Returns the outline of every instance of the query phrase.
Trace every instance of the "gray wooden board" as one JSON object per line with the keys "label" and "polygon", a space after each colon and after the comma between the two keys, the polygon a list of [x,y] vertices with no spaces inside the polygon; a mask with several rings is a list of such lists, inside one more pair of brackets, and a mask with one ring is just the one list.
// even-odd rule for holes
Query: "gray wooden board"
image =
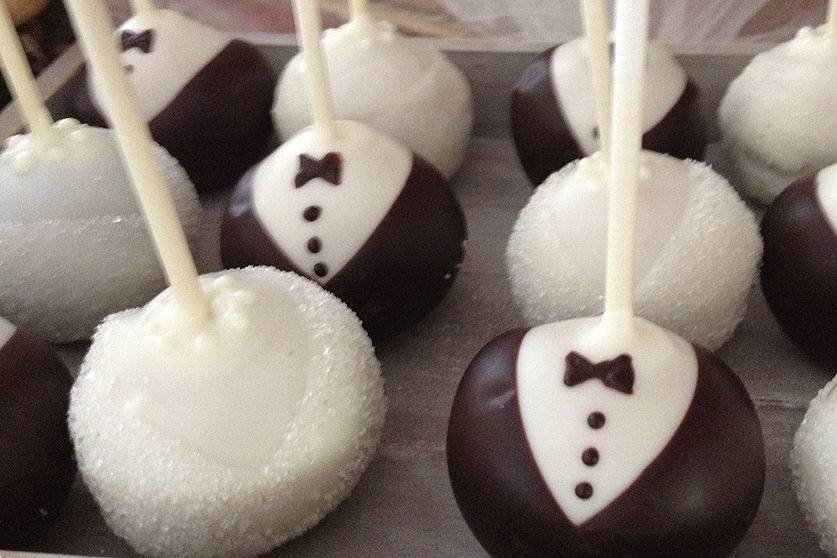
{"label": "gray wooden board", "polygon": [[[274,556],[407,557],[477,557],[486,555],[469,532],[456,507],[447,479],[444,442],[448,413],[459,378],[473,355],[495,335],[523,323],[512,303],[505,272],[504,249],[513,222],[531,192],[507,136],[507,92],[533,53],[483,53],[462,51],[451,54],[473,82],[477,101],[476,138],[467,163],[453,185],[468,216],[470,235],[468,257],[451,293],[437,310],[413,330],[378,344],[377,350],[385,371],[390,407],[382,448],[351,498],[314,529],[276,551]],[[765,305],[760,292],[754,291],[746,320],[720,354],[738,372],[756,402],[767,441],[768,475],[763,504],[753,527],[734,556],[755,558],[823,556],[813,536],[806,530],[791,488],[787,457],[795,431],[810,400],[831,374],[810,364],[782,334]],[[135,556],[128,546],[109,532],[87,490],[77,481],[66,509],[33,549],[39,552],[96,556]],[[680,59],[706,93],[707,114],[711,115],[727,82],[747,61],[746,55],[680,55]],[[216,231],[224,196],[205,198],[205,233],[211,238]],[[62,353],[75,371],[84,354],[84,345],[64,347]],[[203,271],[217,267],[217,249],[197,255]],[[287,47],[266,47],[279,68],[291,53]],[[61,98],[53,98],[52,107],[61,114]],[[19,554],[0,551],[0,558],[14,558]]]}

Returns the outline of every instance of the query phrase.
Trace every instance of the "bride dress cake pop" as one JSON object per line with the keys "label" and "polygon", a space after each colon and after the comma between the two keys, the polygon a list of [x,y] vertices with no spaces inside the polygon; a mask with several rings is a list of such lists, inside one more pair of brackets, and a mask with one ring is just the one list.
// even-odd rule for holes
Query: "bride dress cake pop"
{"label": "bride dress cake pop", "polygon": [[[461,71],[437,50],[402,36],[389,21],[374,21],[369,12],[367,0],[352,0],[352,20],[341,27],[327,31],[322,39],[322,47],[327,61],[335,112],[338,118],[363,122],[400,141],[421,157],[432,164],[447,178],[451,178],[462,165],[471,137],[473,114],[470,86]],[[284,69],[277,88],[274,117],[278,132],[287,140],[313,122],[305,84],[307,71],[304,56],[300,54],[293,58]]]}
{"label": "bride dress cake pop", "polygon": [[837,89],[834,85],[834,77],[837,72],[837,9],[832,1],[829,25],[816,29],[802,28],[795,38],[755,57],[738,77],[731,83],[719,109],[719,119],[725,149],[738,173],[737,185],[748,195],[764,203],[769,203],[791,183],[837,161]]}
{"label": "bride dress cake pop", "polygon": [[450,479],[459,506],[472,531],[492,556],[559,556],[568,558],[649,557],[678,556],[711,557],[728,556],[747,531],[760,503],[765,475],[764,445],[758,418],[745,389],[731,370],[713,354],[641,318],[634,317],[632,301],[633,229],[641,137],[640,104],[648,7],[648,0],[619,0],[616,5],[616,83],[608,269],[607,305],[603,316],[570,320],[507,333],[488,344],[475,358],[462,379],[453,404],[447,442]]}
{"label": "bride dress cake pop", "polygon": [[813,357],[830,368],[837,366],[837,289],[837,165],[833,165],[813,175],[799,180],[783,191],[771,205],[763,218],[761,228],[764,241],[764,260],[761,272],[761,283],[767,302],[782,328],[795,343]]}
{"label": "bride dress cake pop", "polygon": [[[146,302],[163,288],[164,280],[130,186],[130,182],[111,130],[87,127],[68,119],[54,124],[42,102],[13,26],[6,13],[0,22],[3,37],[0,52],[7,81],[11,84],[30,133],[10,138],[0,156],[0,313],[26,329],[51,341],[64,342],[89,338],[98,322],[107,314]],[[155,150],[190,236],[196,243],[201,209],[194,189],[181,167],[160,147]]]}
{"label": "bride dress cake pop", "polygon": [[[748,295],[757,275],[762,248],[757,221],[726,180],[703,163],[679,160],[667,155],[644,151],[641,155],[637,206],[636,303],[639,315],[713,351],[727,341],[745,314]],[[507,247],[507,263],[514,299],[528,323],[535,324],[601,313],[605,284],[608,187],[607,149],[564,167],[539,187],[517,219]],[[587,0],[584,6],[601,5],[599,12],[590,12],[585,19],[593,61],[597,61],[595,96],[604,146],[609,145],[610,83],[610,57],[605,4],[599,0]]]}
{"label": "bride dress cake pop", "polygon": [[[200,192],[234,185],[249,168],[263,157],[269,148],[273,132],[270,113],[276,76],[272,69],[256,47],[171,10],[155,8],[150,0],[132,0],[135,14],[117,30],[122,52],[122,60],[140,97],[143,116],[150,125],[154,138],[182,164]],[[90,76],[77,87],[72,104],[79,120],[99,126],[105,126],[95,76]]]}
{"label": "bride dress cake pop", "polygon": [[[596,104],[592,95],[594,80],[601,79],[606,84],[610,83],[609,75],[602,73],[609,59],[609,47],[604,61],[597,61],[587,38],[581,37],[544,52],[527,68],[513,91],[511,110],[512,131],[519,158],[532,185],[540,185],[553,173],[573,161],[592,154],[598,150],[602,132],[598,127]],[[643,145],[648,150],[670,154],[675,157],[702,160],[707,140],[707,132],[701,116],[699,91],[670,52],[658,43],[650,42],[648,48],[647,84],[643,109]],[[583,0],[584,10],[594,10],[594,21],[600,21],[600,28],[588,32],[588,37],[598,32],[609,45],[609,28],[606,3],[601,8]]]}
{"label": "bride dress cake pop", "polygon": [[26,550],[44,525],[54,518],[63,505],[75,476],[76,468],[66,420],[72,379],[64,365],[44,342],[0,318],[0,548],[10,550]]}
{"label": "bride dress cake pop", "polygon": [[110,316],[99,328],[71,394],[69,424],[83,479],[100,506],[107,524],[139,553],[152,556],[258,556],[311,527],[346,498],[371,460],[382,432],[385,404],[380,366],[359,321],[339,300],[302,277],[268,268],[225,271],[198,278],[162,177],[151,156],[150,137],[113,48],[103,4],[94,0],[69,0],[68,5],[83,48],[101,80],[102,90],[171,286],[146,306]]}
{"label": "bride dress cake pop", "polygon": [[418,321],[440,302],[452,284],[463,259],[466,228],[461,208],[445,180],[434,168],[404,146],[363,123],[346,120],[334,120],[326,70],[321,53],[319,13],[314,9],[310,19],[299,21],[315,124],[286,141],[281,147],[247,175],[237,187],[222,226],[222,258],[225,266],[268,265],[299,273],[320,283],[354,310],[371,333],[394,332]]}

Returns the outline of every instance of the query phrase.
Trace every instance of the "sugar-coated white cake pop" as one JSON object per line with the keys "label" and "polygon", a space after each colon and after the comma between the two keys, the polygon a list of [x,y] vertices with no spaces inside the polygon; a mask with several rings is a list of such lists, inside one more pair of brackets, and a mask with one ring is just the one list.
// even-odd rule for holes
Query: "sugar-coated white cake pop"
{"label": "sugar-coated white cake pop", "polygon": [[818,535],[821,548],[832,556],[837,556],[837,377],[823,388],[811,403],[795,438],[792,459],[796,493],[811,530]]}
{"label": "sugar-coated white cake pop", "polygon": [[834,85],[834,77],[837,73],[837,39],[827,36],[825,27],[817,29],[801,28],[795,38],[755,57],[740,75],[731,84],[720,106],[719,117],[725,147],[739,174],[739,186],[749,195],[764,203],[769,203],[791,183],[837,161],[837,89]]}
{"label": "sugar-coated white cake pop", "polygon": [[110,316],[99,329],[71,394],[70,426],[83,478],[100,505],[109,526],[139,552],[154,556],[252,556],[261,554],[312,527],[349,495],[373,456],[381,434],[386,406],[380,367],[369,340],[357,318],[343,303],[306,279],[270,268],[249,268],[203,276],[200,281],[213,309],[214,318],[194,329],[181,327],[183,318],[170,289],[144,307]]}
{"label": "sugar-coated white cake pop", "polygon": [[[48,137],[35,139],[30,135],[10,137],[0,159],[0,312],[24,328],[52,341],[70,341],[88,338],[99,321],[110,313],[143,304],[164,288],[164,279],[111,130],[89,127],[72,120],[64,120],[54,124]],[[194,188],[180,165],[163,149],[157,146],[156,156],[165,173],[181,219],[191,238],[196,241],[201,209]]]}
{"label": "sugar-coated white cake pop", "polygon": [[[386,21],[374,21],[366,17],[357,17],[341,27],[326,31],[321,44],[328,63],[336,117],[364,122],[399,140],[437,168],[445,177],[450,178],[461,167],[471,136],[473,113],[470,86],[461,71],[439,51],[399,34],[393,25]],[[275,123],[282,137],[287,140],[312,122],[305,84],[306,65],[302,56],[297,54],[284,69],[277,88],[274,109]]]}
{"label": "sugar-coated white cake pop", "polygon": [[[757,274],[763,247],[755,218],[726,180],[702,163],[680,160],[667,155],[643,151],[638,197],[636,275],[635,294],[638,314],[706,348],[715,349],[724,343],[744,316],[748,294]],[[507,248],[507,261],[513,295],[527,322],[533,324],[601,313],[604,297],[608,199],[604,165],[599,152],[554,174],[537,190],[517,220]]]}

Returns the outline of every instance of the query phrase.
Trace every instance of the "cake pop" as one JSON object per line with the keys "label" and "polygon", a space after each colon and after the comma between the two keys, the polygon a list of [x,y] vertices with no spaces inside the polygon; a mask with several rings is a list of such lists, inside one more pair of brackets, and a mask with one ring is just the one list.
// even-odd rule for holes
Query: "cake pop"
{"label": "cake pop", "polygon": [[504,334],[487,345],[470,364],[455,395],[447,441],[449,474],[457,502],[472,531],[492,556],[556,556],[578,558],[693,556],[728,556],[746,532],[760,503],[765,473],[764,445],[757,415],[744,387],[730,369],[714,355],[643,319],[634,317],[632,297],[635,202],[642,131],[639,110],[649,0],[619,0],[616,5],[616,60],[610,214],[606,311],[600,317],[574,319]]}
{"label": "cake pop", "polygon": [[75,476],[76,468],[66,420],[72,380],[67,370],[47,344],[0,318],[0,548],[25,550],[44,525],[54,518],[63,505]]}
{"label": "cake pop", "polygon": [[[49,340],[63,342],[89,338],[98,322],[109,313],[144,303],[160,291],[165,284],[135,200],[111,130],[83,126],[69,119],[54,123],[40,98],[31,72],[9,16],[2,8],[0,49],[5,77],[12,87],[30,133],[9,138],[0,158],[0,312],[23,328]],[[200,208],[194,188],[180,166],[159,146],[155,150],[191,238],[197,243]]]}
{"label": "cake pop", "polygon": [[837,215],[837,165],[832,165],[814,175],[799,180],[781,193],[769,208],[763,219],[761,227],[764,244],[764,260],[761,272],[761,285],[771,310],[784,330],[796,344],[816,359],[829,367],[837,366],[837,316],[834,311],[837,306]]}
{"label": "cake pop", "polygon": [[720,106],[719,119],[725,149],[738,175],[736,183],[745,193],[763,203],[770,204],[783,189],[796,180],[837,161],[837,90],[834,86],[834,76],[837,72],[837,11],[832,0],[830,25],[815,29],[807,27],[800,29],[795,38],[755,57],[731,84]]}
{"label": "cake pop", "polygon": [[[233,186],[247,170],[261,159],[269,149],[273,132],[270,117],[270,110],[276,78],[273,70],[256,47],[171,10],[155,8],[150,0],[132,0],[135,14],[117,30],[122,52],[122,60],[140,97],[143,116],[150,125],[154,138],[182,164],[200,192]],[[79,82],[72,96],[72,108],[81,121],[105,127],[95,76],[89,76]]]}
{"label": "cake pop", "polygon": [[144,307],[109,316],[98,330],[71,394],[69,424],[82,475],[110,527],[140,553],[153,556],[254,556],[263,553],[310,528],[346,498],[371,460],[381,434],[385,405],[380,366],[359,321],[340,301],[303,277],[269,268],[234,270],[198,277],[161,174],[151,158],[150,137],[110,39],[106,13],[100,0],[69,0],[68,5],[85,53],[98,79],[171,287]]}
{"label": "cake pop", "polygon": [[[322,40],[322,48],[328,63],[335,111],[338,118],[361,121],[398,140],[434,166],[448,179],[454,175],[464,160],[471,137],[473,114],[470,86],[461,71],[438,50],[401,36],[389,21],[375,21],[369,12],[368,0],[352,0],[352,17],[348,23],[336,29],[328,30]],[[277,88],[274,117],[278,131],[284,139],[289,139],[313,122],[305,85],[307,70],[304,57],[300,54],[293,58],[284,69]]]}
{"label": "cake pop", "polygon": [[[604,40],[609,44],[606,6],[599,9],[602,23],[595,37],[589,28],[587,37],[581,37],[543,52],[524,72],[513,91],[511,107],[512,132],[520,161],[532,185],[540,185],[551,174],[574,160],[590,155],[599,149],[600,130],[597,125],[597,112],[592,92],[594,71],[591,67],[591,40]],[[707,133],[700,112],[700,93],[670,52],[658,43],[650,42],[648,48],[647,84],[643,110],[643,144],[646,149],[669,154],[679,158],[702,159],[707,141]]]}
{"label": "cake pop", "polygon": [[225,266],[271,265],[307,276],[335,294],[358,314],[368,332],[391,333],[416,322],[436,306],[448,291],[464,257],[465,223],[461,208],[443,177],[429,164],[396,141],[362,123],[348,120],[334,120],[326,70],[321,53],[319,13],[302,3],[298,15],[315,124],[291,138],[240,181],[222,224],[221,254]]}

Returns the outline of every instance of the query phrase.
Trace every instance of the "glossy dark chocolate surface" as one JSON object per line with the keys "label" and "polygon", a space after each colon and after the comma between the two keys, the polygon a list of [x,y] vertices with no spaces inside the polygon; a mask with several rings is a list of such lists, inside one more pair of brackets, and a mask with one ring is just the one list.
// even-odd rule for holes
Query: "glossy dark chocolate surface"
{"label": "glossy dark chocolate surface", "polygon": [[[246,171],[264,157],[272,147],[273,129],[270,113],[277,76],[254,45],[238,40],[231,42],[190,81],[172,102],[149,123],[154,140],[168,150],[182,165],[199,192],[229,187],[235,184]],[[91,98],[86,79],[83,75],[73,84],[72,105],[76,118],[93,126],[107,127],[107,122]]]}
{"label": "glossy dark chocolate surface", "polygon": [[818,361],[830,368],[837,366],[837,235],[827,219],[817,198],[817,186],[816,175],[798,181],[783,191],[769,208],[762,221],[761,230],[764,241],[764,254],[761,275],[762,288],[771,310],[785,332],[795,343]]}
{"label": "glossy dark chocolate surface", "polygon": [[[522,75],[512,93],[511,110],[511,127],[519,159],[531,183],[536,186],[541,184],[548,176],[562,168],[567,164],[584,156],[562,111],[561,100],[556,97],[550,72],[552,56],[556,46],[540,54]],[[707,142],[707,131],[700,112],[700,94],[695,85],[689,80],[680,98],[660,122],[643,135],[643,145],[645,149],[669,154],[678,158],[702,160]]]}
{"label": "glossy dark chocolate surface", "polygon": [[61,510],[75,476],[76,468],[67,423],[69,396],[72,380],[63,364],[47,345],[19,329],[0,350],[0,549],[26,550],[44,525],[55,518]]}
{"label": "glossy dark chocolate surface", "polygon": [[[646,557],[716,557],[729,555],[747,531],[760,505],[765,473],[764,446],[759,421],[748,395],[737,377],[722,362],[704,349],[696,348],[699,372],[695,395],[687,415],[664,450],[623,494],[589,521],[577,526],[568,520],[549,491],[534,460],[524,432],[516,392],[516,361],[525,330],[516,330],[496,338],[477,355],[463,377],[454,401],[447,440],[449,475],[457,502],[472,532],[493,557],[629,558]],[[602,417],[590,418],[590,428],[601,426]],[[576,486],[576,493],[582,498],[590,487]],[[596,455],[588,451],[585,458],[595,465]]]}
{"label": "glossy dark chocolate surface", "polygon": [[[356,312],[369,333],[380,335],[394,333],[420,320],[440,302],[451,286],[463,259],[467,232],[464,216],[458,202],[443,177],[429,164],[416,156],[404,187],[386,216],[352,259],[323,286]],[[222,224],[221,242],[222,258],[226,268],[245,267],[249,265],[269,265],[312,278],[321,274],[314,270],[298,269],[275,243],[254,211],[252,203],[252,183],[254,171],[250,171],[236,188]],[[321,247],[319,239],[313,236],[308,242],[308,250],[317,253]],[[323,209],[313,207],[306,211],[306,218],[319,218]]]}

